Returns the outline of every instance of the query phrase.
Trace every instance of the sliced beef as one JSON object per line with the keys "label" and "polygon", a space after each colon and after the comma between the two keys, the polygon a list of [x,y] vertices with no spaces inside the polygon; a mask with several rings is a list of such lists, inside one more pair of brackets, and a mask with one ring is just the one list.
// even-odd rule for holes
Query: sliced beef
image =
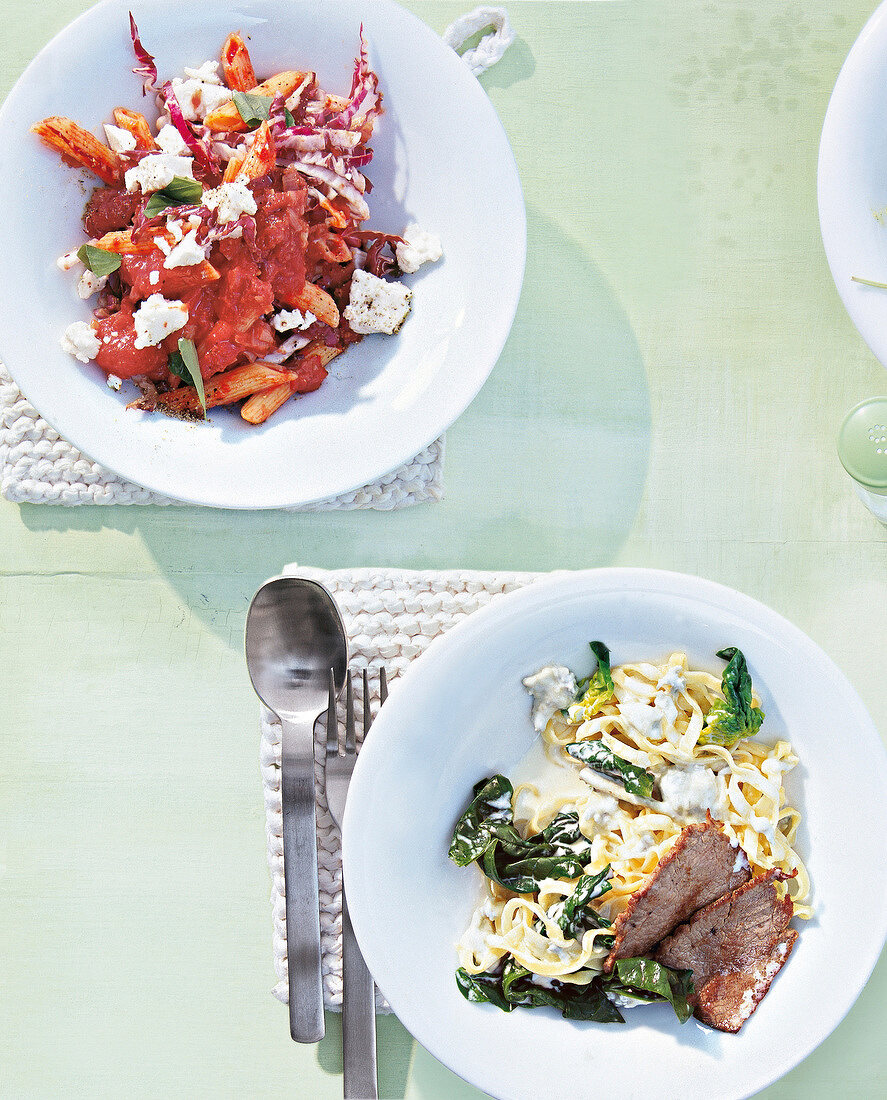
{"label": "sliced beef", "polygon": [[748,881],[750,874],[748,861],[742,849],[732,847],[729,840],[709,815],[704,823],[691,825],[684,829],[674,847],[662,861],[645,886],[631,897],[627,908],[616,921],[614,946],[605,963],[605,970],[610,971],[617,959],[644,955],[678,925],[699,909]]}
{"label": "sliced beef", "polygon": [[748,970],[732,971],[714,976],[696,994],[696,1016],[703,1022],[716,1029],[736,1033],[755,1010],[790,954],[798,935],[796,931],[789,928],[779,938],[768,956],[757,961]]}
{"label": "sliced beef", "polygon": [[779,898],[773,882],[791,877],[774,869],[734,890],[706,906],[661,943],[656,960],[670,967],[692,970],[695,992],[690,999],[702,1021],[720,1030],[737,1031],[753,1012],[791,951],[797,933],[787,927],[794,911],[790,897]]}

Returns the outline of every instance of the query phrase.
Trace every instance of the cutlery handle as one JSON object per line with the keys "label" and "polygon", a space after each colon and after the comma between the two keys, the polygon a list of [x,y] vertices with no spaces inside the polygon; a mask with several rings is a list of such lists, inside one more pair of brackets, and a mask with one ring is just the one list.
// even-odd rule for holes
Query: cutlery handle
{"label": "cutlery handle", "polygon": [[325,1030],[323,1007],[315,805],[313,721],[297,723],[282,720],[281,781],[290,1031],[293,1040],[303,1043],[315,1043],[323,1038]]}
{"label": "cutlery handle", "polygon": [[344,1100],[377,1100],[376,1036],[374,984],[356,940],[351,922],[343,886],[342,901],[343,986],[343,1036]]}

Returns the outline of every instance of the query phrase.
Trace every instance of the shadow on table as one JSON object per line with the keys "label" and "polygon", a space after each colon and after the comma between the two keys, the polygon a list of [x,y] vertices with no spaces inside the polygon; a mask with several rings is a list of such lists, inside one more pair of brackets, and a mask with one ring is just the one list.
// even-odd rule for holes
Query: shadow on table
{"label": "shadow on table", "polygon": [[610,285],[593,263],[591,245],[575,240],[536,207],[528,206],[528,261],[522,295],[512,333],[490,378],[471,406],[448,432],[444,501],[388,513],[365,511],[319,513],[239,512],[187,507],[80,507],[73,509],[23,505],[22,520],[32,531],[113,529],[140,538],[189,611],[236,648],[241,647],[243,619],[252,594],[265,579],[291,561],[331,568],[383,565],[410,568],[537,570],[589,568],[613,564],[636,519],[649,464],[651,417],[644,363],[631,326]]}

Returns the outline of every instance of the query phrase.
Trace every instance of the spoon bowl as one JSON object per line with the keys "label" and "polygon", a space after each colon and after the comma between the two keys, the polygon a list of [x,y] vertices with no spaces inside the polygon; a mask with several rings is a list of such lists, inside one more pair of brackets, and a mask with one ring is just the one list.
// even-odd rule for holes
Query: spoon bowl
{"label": "spoon bowl", "polygon": [[303,577],[280,577],[264,583],[254,598],[247,615],[245,645],[248,671],[258,697],[281,721],[281,787],[290,1031],[295,1042],[317,1043],[324,1034],[314,780],[314,725],[328,704],[331,671],[337,693],[342,690],[348,663],[348,646],[344,626],[335,602],[323,586]]}

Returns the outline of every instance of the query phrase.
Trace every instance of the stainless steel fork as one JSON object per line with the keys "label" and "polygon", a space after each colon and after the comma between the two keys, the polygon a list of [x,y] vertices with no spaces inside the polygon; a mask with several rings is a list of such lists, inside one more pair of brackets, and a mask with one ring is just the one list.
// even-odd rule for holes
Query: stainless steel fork
{"label": "stainless steel fork", "polygon": [[[374,983],[356,941],[348,912],[345,884],[343,880],[342,899],[343,988],[343,1083],[345,1100],[378,1100],[377,1086]],[[349,670],[346,682],[346,718],[343,737],[337,720],[335,683],[331,673],[326,728],[325,792],[331,816],[341,830],[347,794],[357,754],[352,676]],[[369,731],[372,721],[367,671],[363,670],[362,682],[363,739]],[[380,670],[380,699],[383,704],[387,697],[387,680],[384,668]]]}

